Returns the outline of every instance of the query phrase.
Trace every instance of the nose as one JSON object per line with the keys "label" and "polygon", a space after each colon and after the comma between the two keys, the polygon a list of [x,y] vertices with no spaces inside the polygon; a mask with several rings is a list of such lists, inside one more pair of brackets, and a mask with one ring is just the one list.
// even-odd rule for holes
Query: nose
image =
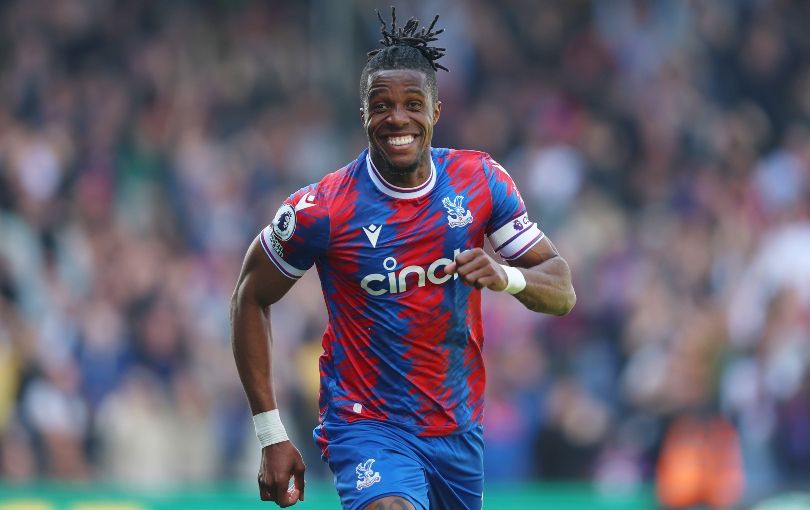
{"label": "nose", "polygon": [[406,125],[409,121],[409,117],[404,107],[400,105],[395,105],[390,111],[390,113],[387,119],[388,124],[393,126],[400,127]]}

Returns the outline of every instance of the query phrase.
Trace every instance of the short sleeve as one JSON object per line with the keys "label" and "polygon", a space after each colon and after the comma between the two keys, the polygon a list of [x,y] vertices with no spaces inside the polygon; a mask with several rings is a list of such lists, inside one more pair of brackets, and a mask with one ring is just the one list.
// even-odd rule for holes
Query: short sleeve
{"label": "short sleeve", "polygon": [[298,279],[311,267],[317,258],[324,254],[329,241],[330,224],[327,207],[319,199],[315,186],[311,185],[300,190],[287,198],[277,211],[271,223],[260,232],[259,236],[262,247],[274,265],[286,276],[292,279]]}
{"label": "short sleeve", "polygon": [[490,157],[486,156],[483,162],[484,168],[492,198],[492,213],[487,226],[487,235],[495,251],[507,260],[517,259],[528,251],[545,236],[537,224],[529,219],[524,202],[512,178],[504,168]]}

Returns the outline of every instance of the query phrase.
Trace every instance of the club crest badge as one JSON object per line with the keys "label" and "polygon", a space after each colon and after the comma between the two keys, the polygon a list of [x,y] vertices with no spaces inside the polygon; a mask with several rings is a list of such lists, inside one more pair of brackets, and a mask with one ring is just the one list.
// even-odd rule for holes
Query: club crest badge
{"label": "club crest badge", "polygon": [[470,224],[473,220],[473,217],[470,211],[462,206],[463,196],[456,196],[452,201],[447,197],[444,198],[442,202],[448,212],[447,217],[448,223],[451,228],[460,227]]}
{"label": "club crest badge", "polygon": [[361,490],[370,486],[380,481],[381,477],[380,473],[372,470],[372,466],[376,459],[371,458],[357,465],[356,470],[357,476],[358,478],[356,486],[357,490]]}
{"label": "club crest badge", "polygon": [[274,234],[281,240],[286,241],[290,239],[294,232],[296,224],[296,218],[295,209],[289,204],[283,204],[278,210],[273,220],[272,225]]}

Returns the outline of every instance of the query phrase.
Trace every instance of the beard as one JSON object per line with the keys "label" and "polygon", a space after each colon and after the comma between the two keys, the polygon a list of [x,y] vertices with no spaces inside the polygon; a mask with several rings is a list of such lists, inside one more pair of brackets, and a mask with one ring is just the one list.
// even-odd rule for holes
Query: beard
{"label": "beard", "polygon": [[402,166],[395,165],[388,157],[387,153],[381,149],[376,150],[385,166],[385,168],[381,169],[390,174],[396,176],[405,176],[414,173],[419,167],[425,158],[426,150],[424,149],[420,150],[412,163]]}
{"label": "beard", "polygon": [[387,168],[388,172],[393,175],[402,176],[410,174],[415,172],[419,166],[420,160],[418,159],[411,164],[403,167],[395,166],[386,160]]}

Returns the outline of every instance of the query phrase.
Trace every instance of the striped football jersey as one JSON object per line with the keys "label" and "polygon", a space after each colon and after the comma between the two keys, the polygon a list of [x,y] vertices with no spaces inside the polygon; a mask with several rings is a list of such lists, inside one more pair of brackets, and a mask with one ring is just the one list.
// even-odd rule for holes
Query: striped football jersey
{"label": "striped football jersey", "polygon": [[444,435],[465,430],[481,422],[485,374],[482,356],[483,336],[480,292],[443,270],[463,250],[482,247],[487,236],[495,250],[507,260],[518,258],[544,237],[537,225],[529,219],[522,199],[510,175],[487,154],[481,152],[432,148],[430,177],[419,188],[400,188],[387,183],[371,161],[366,150],[347,166],[294,193],[282,204],[271,223],[260,234],[261,244],[272,262],[287,278],[300,278],[314,263],[319,273],[329,318],[320,359],[320,424],[314,433],[323,448],[327,443],[329,425],[367,419],[391,422],[424,436]]}

